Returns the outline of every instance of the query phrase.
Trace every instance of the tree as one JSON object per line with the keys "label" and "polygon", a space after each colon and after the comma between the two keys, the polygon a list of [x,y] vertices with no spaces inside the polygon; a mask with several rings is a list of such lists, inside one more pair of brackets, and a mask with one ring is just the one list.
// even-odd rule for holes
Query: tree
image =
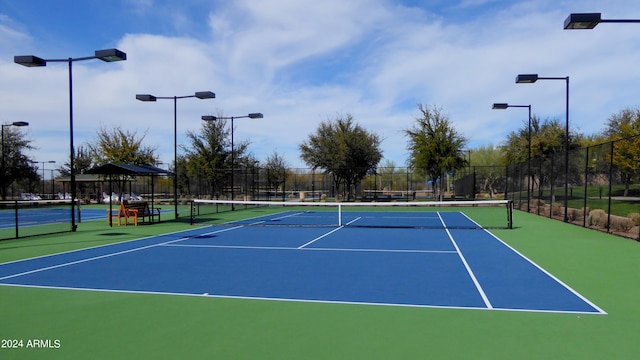
{"label": "tree", "polygon": [[282,156],[279,155],[275,149],[272,154],[267,157],[265,162],[265,166],[267,182],[269,184],[269,188],[275,189],[277,197],[277,190],[280,185],[286,183],[287,173],[287,169],[289,166]]}
{"label": "tree", "polygon": [[[81,147],[78,152],[78,155],[74,162],[76,174],[79,174],[86,170],[87,163],[95,165],[102,165],[108,163],[115,163],[141,165],[156,165],[158,162],[155,152],[155,148],[143,145],[144,135],[139,137],[136,131],[123,130],[121,126],[117,126],[110,129],[101,127],[97,133],[97,138],[95,142],[87,144],[88,151]],[[124,190],[125,183],[128,178],[127,176],[116,176],[116,183],[121,191]],[[65,163],[67,169],[69,169],[69,163]]]}
{"label": "tree", "polygon": [[[91,151],[85,146],[79,146],[76,150],[74,154],[74,164],[75,170],[77,174],[82,174],[93,167],[94,162],[94,158]],[[70,160],[66,160],[62,167],[61,165],[58,169],[59,174],[64,177],[70,177]],[[79,182],[76,185],[78,190],[82,195],[87,187],[86,183]]]}
{"label": "tree", "polygon": [[365,177],[367,173],[376,168],[382,157],[382,152],[379,148],[381,140],[377,134],[369,132],[356,123],[351,115],[347,114],[347,116],[321,122],[315,133],[310,135],[307,141],[299,145],[301,153],[300,157],[306,164],[314,169],[322,169],[332,174],[334,183],[338,189],[343,184],[349,200],[352,195],[352,188]]}
{"label": "tree", "polygon": [[97,134],[98,137],[95,143],[87,144],[96,165],[100,165],[111,162],[116,163],[143,165],[155,165],[158,161],[155,152],[155,148],[142,145],[145,135],[138,137],[136,131],[132,132],[123,129],[119,126],[110,129],[101,127]]}
{"label": "tree", "polygon": [[604,133],[610,141],[613,141],[614,151],[613,163],[619,172],[625,187],[624,192],[624,196],[628,196],[630,183],[631,184],[635,176],[638,176],[640,168],[640,109],[633,109],[627,108],[616,114],[611,115],[608,119]]}
{"label": "tree", "polygon": [[35,149],[31,144],[32,141],[27,139],[24,134],[19,128],[11,126],[3,126],[2,159],[3,163],[2,169],[3,173],[0,176],[0,185],[2,200],[6,199],[6,189],[13,184],[17,184],[20,189],[26,189],[30,192],[33,183],[39,179],[35,166],[33,166],[34,161],[24,153],[27,150]]}
{"label": "tree", "polygon": [[234,154],[232,158],[230,130],[226,126],[227,122],[221,114],[215,121],[207,121],[203,123],[200,132],[187,131],[187,136],[191,143],[189,148],[183,146],[183,149],[186,153],[188,171],[192,175],[203,177],[208,185],[211,189],[211,194],[217,196],[221,188],[230,183],[232,160],[234,158],[236,164],[245,164],[253,162],[252,158],[246,154],[249,143],[248,141],[242,141],[234,144]]}
{"label": "tree", "polygon": [[[546,119],[541,121],[539,117],[533,115],[531,119],[531,158],[547,157],[554,154],[561,154],[564,150],[565,139],[566,133],[565,124],[556,119]],[[529,135],[528,122],[523,127],[512,132],[508,135],[504,145],[505,158],[508,164],[522,163],[527,161],[528,157]],[[574,132],[569,134],[569,150],[575,149],[581,146],[583,139],[582,135]]]}
{"label": "tree", "polygon": [[[405,134],[409,139],[408,147],[409,153],[408,164],[419,172],[428,176],[435,185],[438,180],[443,182],[447,173],[452,172],[465,166],[467,162],[462,154],[462,150],[468,141],[456,131],[451,124],[448,116],[443,113],[441,109],[435,106],[425,106],[419,103],[418,108],[422,116],[416,119],[416,123],[412,128],[404,130]],[[444,190],[439,186],[437,196],[440,200],[444,200]]]}
{"label": "tree", "polygon": [[496,188],[504,179],[505,156],[502,148],[491,145],[481,146],[470,150],[471,158],[469,165],[474,169],[476,176],[476,180],[480,183],[481,191],[489,193],[490,199],[497,192]]}
{"label": "tree", "polygon": [[[539,117],[533,115],[531,121],[531,176],[533,183],[537,181],[539,189],[546,182],[554,183],[557,177],[564,173],[564,155],[566,131],[565,124],[557,119],[546,119],[541,121]],[[507,165],[525,164],[528,159],[529,136],[527,123],[521,128],[512,132],[508,135],[503,147]],[[568,177],[573,178],[570,182],[578,182],[581,171],[580,159],[572,159],[572,150],[578,149],[585,141],[583,135],[576,132],[571,132],[568,139],[568,147],[570,156]],[[546,163],[545,159],[552,159],[551,163]]]}
{"label": "tree", "polygon": [[[93,167],[94,159],[92,155],[90,150],[85,146],[81,146],[76,149],[74,156],[74,163],[77,173],[81,174],[85,172]],[[63,166],[59,167],[58,170],[61,176],[70,176],[70,161],[66,161]]]}

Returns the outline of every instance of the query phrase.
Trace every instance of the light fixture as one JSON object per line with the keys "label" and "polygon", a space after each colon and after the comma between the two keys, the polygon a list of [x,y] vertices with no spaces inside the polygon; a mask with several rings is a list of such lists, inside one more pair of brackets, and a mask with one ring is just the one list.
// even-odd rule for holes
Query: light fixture
{"label": "light fixture", "polygon": [[126,60],[126,53],[116,49],[95,50],[94,56],[74,58],[54,59],[43,59],[37,56],[29,55],[14,56],[14,62],[21,65],[29,67],[41,67],[46,66],[48,62],[64,62],[68,64],[69,84],[69,110],[70,156],[69,168],[70,174],[71,208],[71,231],[76,231],[75,214],[75,196],[76,186],[74,156],[73,114],[73,87],[72,66],[73,62],[95,59],[99,59],[106,62],[112,62]]}
{"label": "light fixture", "polygon": [[[248,115],[242,116],[220,117],[213,116],[209,115],[205,115],[200,118],[205,121],[227,120],[231,120],[231,200],[234,200],[234,173],[235,163],[234,140],[234,119],[243,118],[248,118],[255,119],[264,117],[262,113],[249,113]],[[233,204],[232,205],[232,210],[236,210]]]}
{"label": "light fixture", "polygon": [[174,170],[173,175],[174,181],[174,204],[175,218],[179,218],[178,207],[178,198],[177,193],[178,189],[177,164],[177,100],[180,99],[187,98],[210,99],[215,98],[215,93],[208,91],[199,91],[201,92],[196,92],[192,95],[164,97],[166,96],[156,96],[149,94],[136,94],[136,99],[145,102],[155,102],[159,99],[170,99],[174,101]]}
{"label": "light fixture", "polygon": [[584,29],[593,29],[600,23],[640,23],[640,20],[636,19],[601,19],[601,13],[572,13],[565,19],[564,24],[564,29],[572,30],[577,29],[581,30]]}

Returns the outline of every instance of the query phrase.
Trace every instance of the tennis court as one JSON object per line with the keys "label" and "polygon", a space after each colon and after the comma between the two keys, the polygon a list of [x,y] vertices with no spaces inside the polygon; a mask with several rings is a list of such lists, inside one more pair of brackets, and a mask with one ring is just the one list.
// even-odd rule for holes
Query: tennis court
{"label": "tennis court", "polygon": [[[377,305],[594,314],[605,314],[603,310],[496,237],[460,212],[405,212],[364,211],[348,212],[338,221],[348,225],[363,222],[362,226],[304,226],[310,222],[321,224],[336,221],[334,212],[284,210],[220,225],[202,227],[120,243],[7,263],[0,265],[0,284],[14,286],[217,297]],[[399,227],[385,225],[386,220]]]}
{"label": "tennis court", "polygon": [[[71,202],[68,200],[46,200],[42,201],[0,201],[0,240],[21,237],[68,231],[71,227]],[[81,211],[79,203],[74,209],[75,219],[76,222],[104,219],[106,214],[105,209],[99,208],[89,208]]]}
{"label": "tennis court", "polygon": [[[180,207],[181,219],[145,226],[107,227],[105,219],[81,222],[78,232],[0,241],[1,282],[0,287],[0,336],[4,339],[51,339],[61,343],[58,349],[1,349],[0,357],[84,359],[89,352],[93,358],[151,357],[156,358],[273,358],[288,359],[365,358],[369,359],[420,358],[545,359],[552,358],[635,359],[640,350],[637,340],[640,294],[636,285],[637,242],[518,211],[514,212],[513,230],[501,225],[485,238],[483,229],[400,228],[344,226],[301,249],[297,249],[338,226],[283,225],[284,220],[269,221],[263,217],[277,212],[260,208],[207,214],[202,216],[215,226],[189,225],[189,207]],[[493,308],[485,304],[458,253],[462,254]],[[473,208],[461,210],[477,222],[484,223],[485,209]],[[230,224],[252,217],[271,225]],[[450,232],[458,248],[438,234]],[[506,221],[503,211],[488,216]],[[404,288],[418,295],[402,294]]]}

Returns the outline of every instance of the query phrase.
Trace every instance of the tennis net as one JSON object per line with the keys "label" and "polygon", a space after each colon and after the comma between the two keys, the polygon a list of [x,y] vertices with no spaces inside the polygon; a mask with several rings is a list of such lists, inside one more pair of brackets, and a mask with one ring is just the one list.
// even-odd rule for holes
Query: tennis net
{"label": "tennis net", "polygon": [[404,228],[497,229],[512,229],[512,201],[507,200],[409,202],[369,202],[279,202],[257,201],[203,200],[193,200],[191,204],[190,224],[200,223],[215,224],[231,224],[259,226],[350,226],[357,227]]}
{"label": "tennis net", "polygon": [[[29,201],[0,201],[0,239],[7,239],[47,234],[70,231],[72,219],[71,208],[71,200],[51,200]],[[79,221],[80,208],[78,203],[76,218]]]}

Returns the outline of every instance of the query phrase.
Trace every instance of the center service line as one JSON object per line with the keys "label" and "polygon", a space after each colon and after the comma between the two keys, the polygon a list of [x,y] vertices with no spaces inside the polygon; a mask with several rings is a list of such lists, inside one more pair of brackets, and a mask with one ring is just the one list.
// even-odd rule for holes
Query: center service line
{"label": "center service line", "polygon": [[493,309],[493,307],[487,296],[476,277],[459,248],[457,244],[443,220],[438,211],[438,216],[444,228],[456,250],[461,260],[478,291],[488,309]]}

